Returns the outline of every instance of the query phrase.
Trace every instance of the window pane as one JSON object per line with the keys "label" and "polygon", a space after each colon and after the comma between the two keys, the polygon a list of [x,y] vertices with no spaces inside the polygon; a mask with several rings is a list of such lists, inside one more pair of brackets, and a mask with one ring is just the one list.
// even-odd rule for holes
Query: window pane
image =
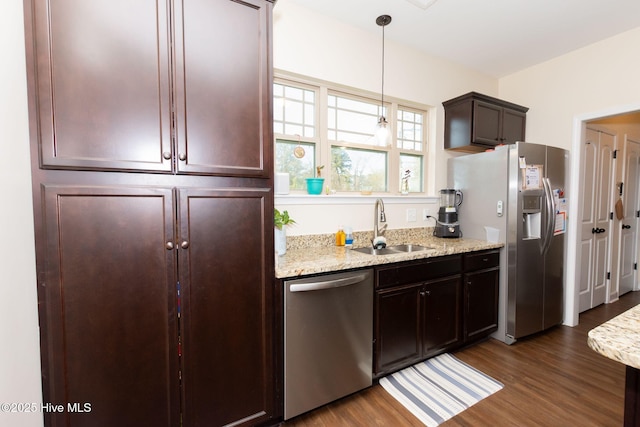
{"label": "window pane", "polygon": [[370,191],[383,192],[387,191],[387,153],[368,150],[355,149],[333,146],[331,152],[332,156],[331,165],[331,189],[338,191],[361,191],[366,190]]}
{"label": "window pane", "polygon": [[[380,114],[380,105],[376,102],[349,98],[337,95],[329,95],[328,122],[328,126],[327,135],[329,140],[361,144],[377,146],[379,142],[372,137]],[[383,113],[386,114],[386,107]]]}
{"label": "window pane", "polygon": [[276,171],[289,173],[290,190],[306,190],[306,178],[314,176],[315,164],[315,144],[282,140],[278,139],[276,142]]}
{"label": "window pane", "polygon": [[315,124],[316,116],[315,92],[311,90],[274,83],[274,132],[279,134],[294,135],[302,135],[304,129],[304,136],[312,138],[316,136]]}
{"label": "window pane", "polygon": [[423,156],[400,154],[400,184],[402,187],[402,179],[408,170],[409,176],[409,192],[422,192],[423,190],[422,186],[423,182]]}
{"label": "window pane", "polygon": [[409,111],[403,109],[399,109],[397,115],[397,147],[407,150],[422,151],[424,134],[422,122],[423,120],[423,113]]}

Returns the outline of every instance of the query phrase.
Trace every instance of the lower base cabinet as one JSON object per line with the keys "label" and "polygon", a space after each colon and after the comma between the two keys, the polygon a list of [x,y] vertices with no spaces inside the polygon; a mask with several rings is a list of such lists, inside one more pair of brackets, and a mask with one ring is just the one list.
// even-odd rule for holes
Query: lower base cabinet
{"label": "lower base cabinet", "polygon": [[[46,426],[193,426],[256,425],[272,421],[274,414],[273,358],[270,277],[264,268],[272,258],[272,240],[242,239],[238,236],[267,236],[273,227],[265,223],[266,212],[272,212],[267,188],[214,189],[125,186],[84,186],[44,185],[42,198],[45,229],[38,232],[41,260],[38,292],[40,312],[44,401],[64,406],[65,411],[44,413]],[[67,410],[69,404],[92,408],[89,412]]]}
{"label": "lower base cabinet", "polygon": [[423,321],[422,354],[423,358],[438,354],[461,343],[462,339],[462,318],[461,313],[462,279],[460,274],[435,281],[427,282],[424,286],[422,296],[422,317]]}
{"label": "lower base cabinet", "polygon": [[376,272],[376,283],[374,317],[374,377],[381,377],[418,362],[485,337],[497,329],[499,264],[499,250],[490,250],[427,259],[377,267]]}
{"label": "lower base cabinet", "polygon": [[464,341],[468,342],[483,338],[498,329],[499,267],[499,250],[467,254],[464,258],[464,268],[465,272],[463,276],[464,284]]}

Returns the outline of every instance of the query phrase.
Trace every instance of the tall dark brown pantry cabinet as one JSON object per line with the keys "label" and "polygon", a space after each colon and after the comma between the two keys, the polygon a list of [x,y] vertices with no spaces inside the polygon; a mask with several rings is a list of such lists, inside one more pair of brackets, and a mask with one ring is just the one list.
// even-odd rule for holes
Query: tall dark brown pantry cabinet
{"label": "tall dark brown pantry cabinet", "polygon": [[46,426],[204,426],[269,424],[277,417],[273,339],[273,204],[271,23],[273,2],[266,0],[24,0],[28,74],[29,104],[44,402],[65,406],[63,412],[44,412]]}

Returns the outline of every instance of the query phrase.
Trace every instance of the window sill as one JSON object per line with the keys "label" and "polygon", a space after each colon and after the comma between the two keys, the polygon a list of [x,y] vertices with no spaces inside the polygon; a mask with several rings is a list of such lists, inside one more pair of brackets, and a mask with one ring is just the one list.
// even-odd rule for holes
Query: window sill
{"label": "window sill", "polygon": [[275,204],[279,206],[294,205],[354,205],[363,204],[368,205],[374,203],[376,199],[381,198],[385,204],[414,204],[439,203],[439,197],[434,196],[416,195],[406,195],[374,194],[368,195],[352,194],[310,195],[302,193],[297,194],[281,195],[275,195]]}

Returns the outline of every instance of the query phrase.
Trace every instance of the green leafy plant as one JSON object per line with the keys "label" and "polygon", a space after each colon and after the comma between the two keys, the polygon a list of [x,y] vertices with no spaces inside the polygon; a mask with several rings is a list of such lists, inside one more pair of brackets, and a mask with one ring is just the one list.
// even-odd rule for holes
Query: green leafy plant
{"label": "green leafy plant", "polygon": [[294,224],[296,223],[289,215],[288,211],[285,210],[281,212],[277,209],[274,209],[274,223],[275,227],[281,230],[283,226]]}

